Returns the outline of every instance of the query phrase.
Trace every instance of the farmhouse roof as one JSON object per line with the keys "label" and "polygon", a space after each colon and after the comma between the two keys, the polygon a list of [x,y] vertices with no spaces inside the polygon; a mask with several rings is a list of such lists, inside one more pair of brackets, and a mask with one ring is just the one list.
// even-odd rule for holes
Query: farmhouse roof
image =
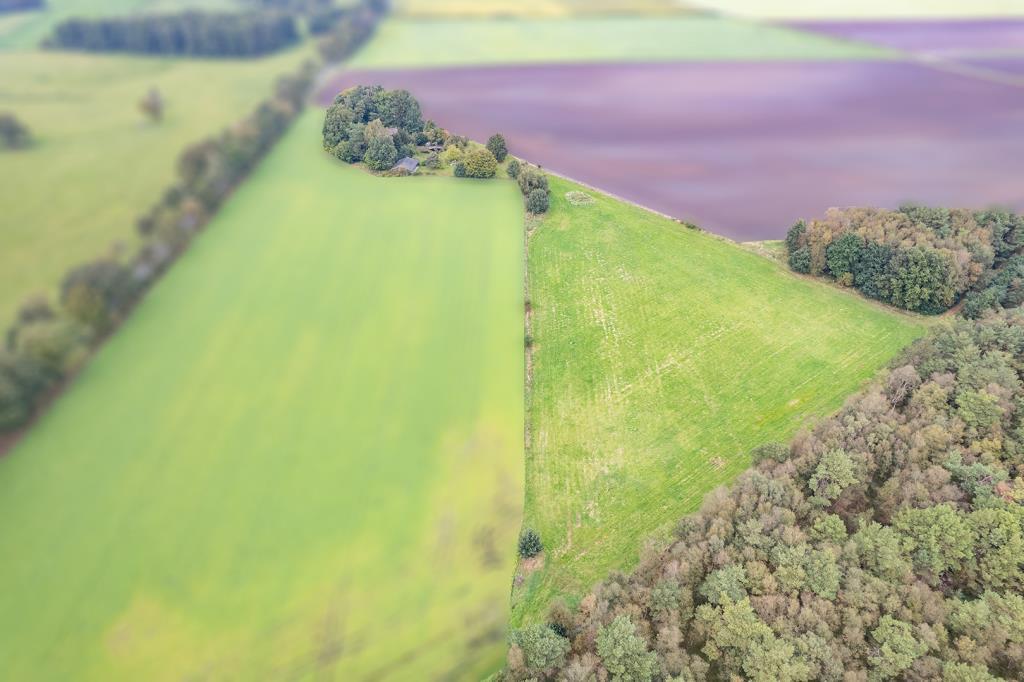
{"label": "farmhouse roof", "polygon": [[393,168],[405,170],[411,173],[416,171],[420,162],[413,157],[403,157]]}

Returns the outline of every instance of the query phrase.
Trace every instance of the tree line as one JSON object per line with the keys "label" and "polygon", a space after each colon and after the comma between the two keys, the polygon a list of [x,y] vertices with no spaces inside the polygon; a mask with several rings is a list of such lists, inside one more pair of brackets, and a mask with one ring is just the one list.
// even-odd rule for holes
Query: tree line
{"label": "tree line", "polygon": [[46,5],[44,0],[0,0],[0,13],[9,12],[14,12],[43,9]]}
{"label": "tree line", "polygon": [[699,513],[680,519],[669,547],[648,550],[632,574],[613,574],[571,609],[561,602],[553,603],[546,620],[513,632],[504,680],[816,680],[892,680],[970,682],[1024,678],[1024,311],[1017,308],[987,313],[981,320],[960,319],[910,346],[881,379],[850,399],[841,411],[797,435],[788,445],[772,443],[753,450],[754,465],[730,486],[710,493]]}
{"label": "tree line", "polygon": [[[907,310],[931,314],[942,313],[971,292],[987,286],[994,273],[1019,251],[1024,242],[1024,217],[1008,211],[970,211],[963,209],[932,208],[907,205],[895,211],[870,208],[831,209],[822,220],[796,223],[787,233],[786,244],[790,268],[800,273],[829,277],[845,286],[852,286],[867,296]],[[993,291],[989,300],[998,298]]]}
{"label": "tree line", "polygon": [[43,42],[45,48],[187,56],[246,57],[267,54],[297,43],[301,36],[294,15],[269,12],[218,13],[189,10],[174,14],[148,14],[120,17],[67,19],[56,26],[51,36]]}
{"label": "tree line", "polygon": [[139,217],[136,226],[143,240],[139,249],[128,257],[113,253],[70,269],[62,280],[56,304],[43,297],[30,298],[22,306],[0,345],[0,432],[14,430],[27,423],[50,391],[56,388],[124,318],[154,282],[187,247],[192,239],[208,222],[228,195],[248,174],[285,131],[304,106],[317,68],[308,62],[298,72],[277,80],[273,94],[242,120],[217,135],[187,148],[178,160],[178,180],[149,211]]}
{"label": "tree line", "polygon": [[329,63],[341,61],[355,53],[373,34],[379,21],[389,10],[388,0],[362,0],[350,8],[334,9],[323,9],[312,14],[308,24],[312,33],[323,36],[318,40],[318,50],[323,60]]}

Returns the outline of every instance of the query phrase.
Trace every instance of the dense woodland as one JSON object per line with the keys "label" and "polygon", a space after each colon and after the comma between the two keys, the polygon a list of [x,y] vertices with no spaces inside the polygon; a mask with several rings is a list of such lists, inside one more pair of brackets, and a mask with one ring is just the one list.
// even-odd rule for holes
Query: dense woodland
{"label": "dense woodland", "polygon": [[71,269],[64,277],[56,305],[43,297],[26,301],[0,344],[0,432],[15,430],[26,423],[49,392],[80,365],[90,352],[123,318],[160,275],[181,254],[229,195],[281,136],[305,104],[316,68],[309,62],[296,74],[279,79],[273,95],[258,105],[252,113],[217,136],[193,145],[181,155],[178,165],[178,180],[136,224],[143,239],[139,251],[127,257],[115,252]]}
{"label": "dense woodland", "polygon": [[0,13],[43,9],[47,5],[43,0],[0,0]]}
{"label": "dense woodland", "polygon": [[243,57],[267,54],[297,43],[301,36],[295,18],[289,14],[261,12],[229,13],[211,13],[191,10],[175,14],[152,14],[96,19],[75,18],[66,20],[56,26],[54,33],[43,44],[51,48],[93,51],[106,51],[169,55]]}
{"label": "dense woodland", "polygon": [[[817,276],[827,276],[846,286],[852,286],[868,296],[907,310],[932,314],[947,310],[967,294],[994,285],[995,273],[1024,246],[1024,217],[1006,211],[983,211],[905,206],[896,211],[868,208],[831,209],[821,221],[799,222],[790,229],[786,241],[790,265],[793,270]],[[998,307],[1002,289],[1013,285],[1006,283],[986,296],[992,307]],[[975,305],[984,307],[980,299]]]}
{"label": "dense woodland", "polygon": [[614,575],[583,599],[575,611],[555,603],[548,621],[513,633],[506,679],[615,680],[944,680],[960,682],[1024,678],[1024,468],[1024,311],[1014,309],[990,313],[978,321],[961,319],[911,346],[881,380],[849,400],[841,412],[798,435],[790,445],[766,444],[753,452],[755,465],[731,486],[711,493],[699,514],[681,519],[668,549],[648,552],[633,575]]}

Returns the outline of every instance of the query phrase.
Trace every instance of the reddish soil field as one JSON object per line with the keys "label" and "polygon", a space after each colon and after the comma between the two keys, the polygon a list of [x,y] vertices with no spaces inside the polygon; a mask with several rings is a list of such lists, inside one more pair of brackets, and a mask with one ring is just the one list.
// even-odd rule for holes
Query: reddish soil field
{"label": "reddish soil field", "polygon": [[1024,52],[1018,57],[993,57],[962,59],[955,60],[960,63],[991,70],[995,72],[1016,76],[1020,76],[1024,80]]}
{"label": "reddish soil field", "polygon": [[750,240],[781,237],[796,218],[817,216],[835,205],[896,206],[905,201],[974,207],[998,204],[1024,210],[1024,89],[948,73],[912,63],[849,62],[843,63],[596,65],[509,67],[340,73],[322,89],[318,99],[327,105],[336,91],[356,83],[373,83],[410,89],[421,101],[426,115],[445,127],[481,140],[496,131],[504,132],[514,154],[597,187],[735,239]]}
{"label": "reddish soil field", "polygon": [[918,53],[922,52],[941,55],[995,51],[1024,51],[1024,20],[1007,19],[1003,20],[917,21],[863,21],[841,22],[794,22],[787,25],[804,30],[825,34],[833,37],[858,41]]}

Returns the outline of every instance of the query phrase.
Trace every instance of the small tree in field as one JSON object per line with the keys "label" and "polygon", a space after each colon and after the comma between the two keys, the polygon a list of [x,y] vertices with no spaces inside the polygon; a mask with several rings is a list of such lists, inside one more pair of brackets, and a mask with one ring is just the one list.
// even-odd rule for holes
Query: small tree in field
{"label": "small tree in field", "polygon": [[162,120],[164,112],[164,101],[162,96],[158,89],[152,88],[138,103],[139,107],[143,114],[153,122],[158,123]]}
{"label": "small tree in field", "polygon": [[29,146],[31,140],[31,136],[27,127],[16,117],[12,113],[0,112],[0,147],[4,147],[10,149],[20,149]]}
{"label": "small tree in field", "polygon": [[520,162],[514,158],[509,161],[506,168],[506,172],[510,178],[515,179],[517,178],[520,172],[521,166]]}
{"label": "small tree in field", "polygon": [[532,529],[528,528],[521,533],[518,544],[518,551],[520,556],[524,558],[531,558],[543,551],[543,544],[537,532]]}
{"label": "small tree in field", "polygon": [[502,134],[495,134],[490,137],[487,142],[486,147],[493,155],[498,162],[503,162],[508,154],[507,144]]}

